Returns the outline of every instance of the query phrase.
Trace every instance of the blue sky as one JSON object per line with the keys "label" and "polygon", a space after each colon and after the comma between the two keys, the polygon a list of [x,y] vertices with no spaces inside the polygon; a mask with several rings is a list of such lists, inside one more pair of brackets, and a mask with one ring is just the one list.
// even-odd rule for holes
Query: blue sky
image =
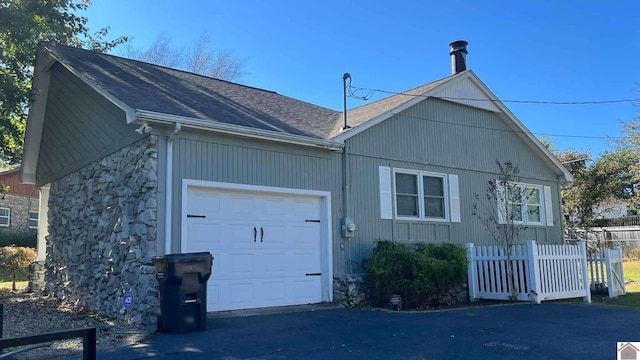
{"label": "blue sky", "polygon": [[[342,74],[350,72],[355,87],[373,88],[400,92],[451,74],[449,42],[462,39],[469,42],[467,64],[500,99],[551,101],[596,101],[640,98],[640,28],[637,24],[640,2],[576,0],[550,1],[433,1],[325,0],[321,1],[257,0],[214,1],[196,0],[93,0],[89,10],[81,14],[89,18],[89,27],[94,31],[110,25],[112,36],[126,35],[133,39],[133,46],[144,48],[163,32],[178,46],[192,44],[202,32],[207,32],[214,48],[231,51],[247,61],[243,83],[337,110],[342,109]],[[620,120],[628,120],[637,115],[636,105],[629,103],[582,105],[519,104],[506,102],[507,107],[534,133],[572,136],[546,136],[562,148],[572,147],[598,154],[608,148],[605,136],[620,137]],[[365,104],[361,100],[348,99],[348,108]]]}

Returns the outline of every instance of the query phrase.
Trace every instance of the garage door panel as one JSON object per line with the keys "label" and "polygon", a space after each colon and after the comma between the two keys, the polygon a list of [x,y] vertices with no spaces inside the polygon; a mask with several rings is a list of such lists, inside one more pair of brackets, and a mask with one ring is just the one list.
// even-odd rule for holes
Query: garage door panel
{"label": "garage door panel", "polygon": [[265,252],[260,255],[261,259],[259,262],[261,265],[257,272],[256,276],[260,278],[268,278],[283,277],[287,275],[289,270],[289,260],[286,252]]}
{"label": "garage door panel", "polygon": [[215,311],[314,303],[322,301],[322,285],[321,276],[314,276],[321,273],[321,230],[320,217],[321,201],[319,197],[233,190],[207,189],[198,187],[196,191],[187,190],[187,208],[190,214],[205,216],[188,219],[184,249],[190,252],[209,251],[214,257],[212,275],[208,282],[208,311]]}
{"label": "garage door panel", "polygon": [[308,277],[292,282],[290,289],[289,296],[297,302],[300,303],[311,303],[317,301],[316,299],[321,296],[321,281],[319,276],[308,276]]}
{"label": "garage door panel", "polygon": [[311,273],[321,273],[321,263],[320,259],[317,254],[312,252],[304,253],[297,252],[292,254],[291,259],[291,263],[290,268],[292,272],[301,274],[305,275]]}
{"label": "garage door panel", "polygon": [[296,249],[319,249],[319,245],[317,239],[318,235],[320,232],[320,228],[319,224],[309,223],[301,223],[292,226],[288,228],[287,234],[292,247]]}
{"label": "garage door panel", "polygon": [[229,250],[238,249],[254,249],[258,240],[259,242],[259,230],[251,223],[244,222],[240,223],[236,222],[225,224],[223,233],[225,235],[218,235],[215,246],[221,249]]}
{"label": "garage door panel", "polygon": [[188,204],[187,209],[188,214],[198,214],[203,212],[207,212],[211,215],[215,215],[220,213],[220,206],[221,196],[210,191],[194,191],[191,196]]}
{"label": "garage door panel", "polygon": [[259,232],[261,231],[263,232],[258,234],[258,241],[262,242],[266,246],[270,248],[287,246],[287,228],[286,224],[280,224],[266,223],[260,226]]}
{"label": "garage door panel", "polygon": [[191,233],[191,237],[188,243],[189,251],[195,251],[191,248],[201,248],[203,247],[208,249],[212,246],[219,246],[213,242],[220,238],[220,225],[218,224],[207,223],[202,221],[188,220],[187,222],[188,226],[192,229]]}

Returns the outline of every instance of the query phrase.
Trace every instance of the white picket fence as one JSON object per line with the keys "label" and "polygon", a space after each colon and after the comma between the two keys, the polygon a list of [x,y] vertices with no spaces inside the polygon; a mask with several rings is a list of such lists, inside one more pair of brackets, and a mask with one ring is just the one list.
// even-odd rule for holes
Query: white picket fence
{"label": "white picket fence", "polygon": [[[586,247],[582,241],[577,245],[537,245],[532,239],[524,245],[513,245],[512,250],[511,261],[513,265],[515,284],[517,292],[517,300],[524,301],[533,301],[537,303],[548,300],[583,297],[585,301],[591,303],[591,295],[588,281]],[[467,257],[469,261],[468,274],[469,291],[471,300],[481,299],[510,300],[511,293],[507,276],[507,257],[503,248],[496,246],[476,246],[472,243],[467,243]]]}
{"label": "white picket fence", "polygon": [[588,272],[591,291],[607,291],[610,298],[626,294],[624,278],[622,250],[619,246],[612,249],[591,249],[587,251]]}

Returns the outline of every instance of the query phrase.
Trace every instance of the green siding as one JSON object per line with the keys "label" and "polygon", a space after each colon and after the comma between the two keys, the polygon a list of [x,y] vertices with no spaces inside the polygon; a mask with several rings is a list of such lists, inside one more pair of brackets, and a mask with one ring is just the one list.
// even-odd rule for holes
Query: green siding
{"label": "green siding", "polygon": [[[407,242],[449,242],[463,245],[467,242],[474,242],[478,245],[495,244],[472,212],[474,193],[484,197],[487,182],[497,176],[496,160],[510,160],[520,166],[521,181],[551,187],[555,226],[531,226],[522,233],[521,241],[533,239],[541,243],[559,243],[562,238],[559,187],[557,176],[542,158],[530,148],[520,136],[509,129],[503,120],[495,113],[445,101],[429,99],[347,140],[347,148],[350,155],[351,199],[353,217],[358,227],[356,236],[349,244],[353,258],[360,260],[369,255],[375,240],[383,239]],[[421,221],[384,220],[380,218],[380,200],[378,174],[378,166],[384,166],[459,175],[461,223]]]}
{"label": "green siding", "polygon": [[[183,130],[179,137],[173,141],[173,218],[180,220],[182,180],[187,179],[309,190],[326,191],[331,192],[333,234],[332,232],[334,273],[343,273],[345,264],[345,254],[340,248],[341,239],[339,230],[342,213],[341,178],[341,154],[321,149],[313,149],[256,140],[250,140],[225,136],[208,135]],[[174,220],[172,224],[172,239],[180,239],[181,234],[180,221]],[[173,251],[179,250],[180,245],[178,241],[172,241]]]}
{"label": "green siding", "polygon": [[39,155],[36,181],[38,185],[49,183],[61,177],[140,139],[141,135],[134,131],[135,125],[126,125],[124,112],[118,108],[65,69],[59,64],[55,64],[51,70],[51,77]]}

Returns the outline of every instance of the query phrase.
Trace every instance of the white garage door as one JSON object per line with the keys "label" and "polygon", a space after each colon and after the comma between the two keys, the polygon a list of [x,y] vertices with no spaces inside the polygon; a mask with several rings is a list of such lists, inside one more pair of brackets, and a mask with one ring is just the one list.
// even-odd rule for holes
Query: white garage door
{"label": "white garage door", "polygon": [[214,257],[212,275],[208,282],[207,311],[215,311],[316,303],[322,301],[321,256],[321,198],[317,197],[195,187],[187,187],[186,236],[182,242],[182,252],[209,251]]}

